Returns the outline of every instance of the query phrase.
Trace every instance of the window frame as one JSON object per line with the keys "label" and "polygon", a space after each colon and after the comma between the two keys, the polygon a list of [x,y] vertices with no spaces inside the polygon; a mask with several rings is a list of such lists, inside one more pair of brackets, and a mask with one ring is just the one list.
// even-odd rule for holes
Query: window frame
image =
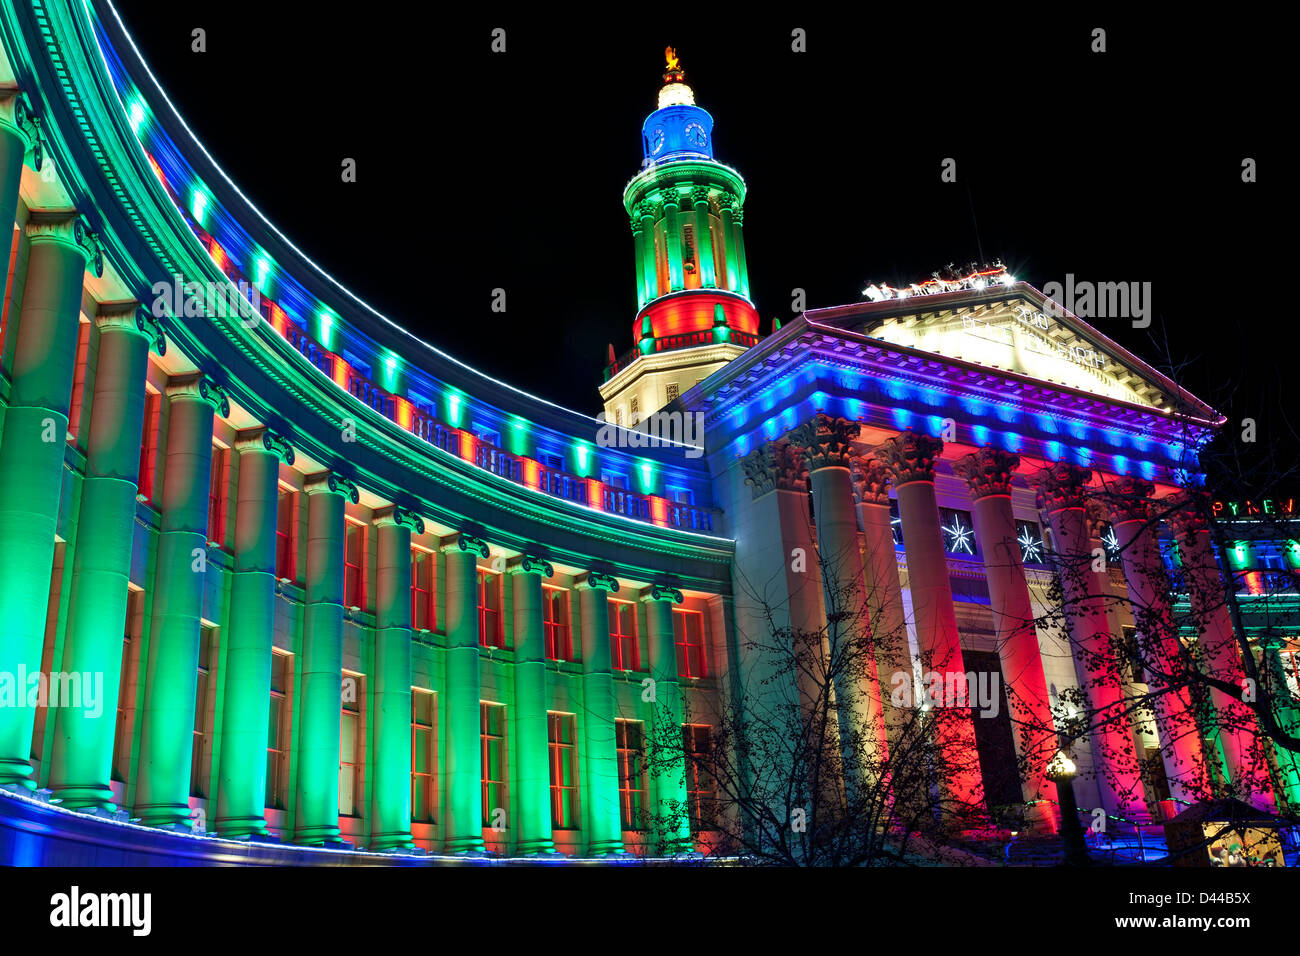
{"label": "window frame", "polygon": [[[673,607],[672,611],[674,628],[674,646],[676,651],[677,673],[679,677],[687,679],[697,679],[708,678],[710,671],[707,657],[708,643],[703,613],[694,609]],[[699,673],[693,673],[691,665],[691,650],[697,647],[690,642],[689,630],[685,622],[691,620],[698,621],[699,632],[698,652],[699,656]],[[679,639],[677,624],[679,620],[683,622],[681,639]]]}

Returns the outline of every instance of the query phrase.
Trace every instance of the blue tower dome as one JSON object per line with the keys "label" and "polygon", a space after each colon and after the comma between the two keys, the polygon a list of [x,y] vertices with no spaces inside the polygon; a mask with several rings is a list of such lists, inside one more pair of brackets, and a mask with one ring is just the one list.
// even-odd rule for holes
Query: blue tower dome
{"label": "blue tower dome", "polygon": [[680,159],[713,159],[712,127],[713,120],[709,113],[695,104],[693,91],[685,82],[685,77],[673,47],[666,50],[668,68],[664,75],[664,85],[658,94],[658,109],[649,115],[643,123],[643,168],[660,163]]}

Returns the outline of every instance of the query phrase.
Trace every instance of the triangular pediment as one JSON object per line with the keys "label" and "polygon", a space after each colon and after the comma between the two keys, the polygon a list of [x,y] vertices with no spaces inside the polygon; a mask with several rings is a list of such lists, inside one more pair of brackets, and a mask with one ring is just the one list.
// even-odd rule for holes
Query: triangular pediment
{"label": "triangular pediment", "polygon": [[823,310],[805,313],[810,323],[832,325],[890,343],[989,368],[1012,372],[1031,379],[1145,407],[1190,409],[1212,419],[1219,416],[1209,407],[1177,387],[1171,380],[1029,285],[1022,282],[1002,293],[970,292],[931,296]]}

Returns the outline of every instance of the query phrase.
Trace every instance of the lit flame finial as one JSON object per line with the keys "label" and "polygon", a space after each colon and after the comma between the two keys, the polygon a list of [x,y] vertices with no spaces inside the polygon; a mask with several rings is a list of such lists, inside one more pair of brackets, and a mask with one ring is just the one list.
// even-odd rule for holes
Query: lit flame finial
{"label": "lit flame finial", "polygon": [[685,82],[685,76],[674,47],[668,46],[665,50],[665,56],[667,69],[663,76],[664,86],[660,89],[658,106],[661,108],[672,105],[694,105],[694,94]]}

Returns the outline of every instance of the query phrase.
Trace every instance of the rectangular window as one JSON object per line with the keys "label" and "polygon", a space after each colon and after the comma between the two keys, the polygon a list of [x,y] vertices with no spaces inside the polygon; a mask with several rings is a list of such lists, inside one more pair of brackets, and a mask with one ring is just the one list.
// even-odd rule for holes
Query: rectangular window
{"label": "rectangular window", "polygon": [[543,587],[543,611],[546,654],[549,659],[563,661],[574,661],[571,631],[569,624],[568,591],[560,588]]}
{"label": "rectangular window", "polygon": [[711,731],[707,725],[683,725],[688,810],[692,833],[697,834],[701,831],[711,829],[714,824],[715,804],[716,800],[709,768],[709,759],[711,751]]}
{"label": "rectangular window", "polygon": [[139,467],[139,479],[138,492],[148,501],[154,501],[155,467],[157,452],[160,410],[160,393],[146,390],[146,395]]}
{"label": "rectangular window", "polygon": [[266,807],[285,809],[289,778],[290,726],[289,691],[292,680],[292,655],[273,648],[269,708],[266,786]]}
{"label": "rectangular window", "polygon": [[505,706],[481,702],[482,817],[484,826],[492,826],[494,812],[498,810],[508,811],[505,738],[506,719]]}
{"label": "rectangular window", "polygon": [[436,696],[430,691],[412,688],[412,786],[411,803],[412,821],[436,823],[436,788],[435,784],[436,752]]}
{"label": "rectangular window", "polygon": [[341,711],[339,772],[339,816],[358,816],[358,803],[364,793],[362,785],[362,738],[361,716],[364,706],[365,693],[363,676],[344,671],[343,679],[352,681],[356,693],[344,696]]}
{"label": "rectangular window", "polygon": [[412,627],[416,629],[436,630],[436,605],[435,554],[419,548],[413,548],[411,558],[411,615]]}
{"label": "rectangular window", "polygon": [[127,630],[124,634],[118,699],[116,715],[113,766],[113,779],[124,782],[128,779],[130,759],[130,739],[131,729],[127,717],[128,684],[131,668],[132,639],[129,629],[133,615],[128,615]]}
{"label": "rectangular window", "polygon": [[67,428],[67,439],[77,447],[84,403],[86,374],[88,366],[88,352],[91,323],[82,321],[79,325],[79,330],[74,378],[70,401],[69,420]]}
{"label": "rectangular window", "polygon": [[298,493],[292,488],[280,486],[277,508],[276,549],[276,577],[296,582],[296,540]]}
{"label": "rectangular window", "polygon": [[501,623],[501,576],[485,569],[478,569],[478,607],[480,642],[481,646],[504,647],[504,639]]}
{"label": "rectangular window", "polygon": [[689,678],[699,678],[707,676],[702,613],[674,608],[673,613],[674,634],[676,647],[678,671],[679,676]]}
{"label": "rectangular window", "polygon": [[612,669],[617,670],[625,670],[636,671],[640,670],[638,647],[635,630],[635,605],[629,602],[609,600],[609,614]]}
{"label": "rectangular window", "polygon": [[225,543],[227,496],[229,476],[229,449],[214,444],[212,450],[210,481],[207,538],[221,546]]}
{"label": "rectangular window", "polygon": [[364,608],[364,557],[366,541],[366,526],[350,521],[345,521],[345,554],[344,603],[346,607]]}
{"label": "rectangular window", "polygon": [[548,731],[552,820],[552,829],[567,830],[578,829],[578,786],[577,779],[576,720],[575,715],[548,713]]}
{"label": "rectangular window", "polygon": [[623,830],[639,830],[645,827],[645,812],[648,805],[648,790],[645,760],[644,726],[640,721],[615,720],[619,780],[620,811]]}
{"label": "rectangular window", "polygon": [[208,731],[207,701],[213,661],[213,628],[202,625],[200,633],[200,641],[196,683],[190,792],[194,797],[206,797],[204,754]]}
{"label": "rectangular window", "polygon": [[1146,683],[1147,679],[1143,666],[1142,656],[1135,626],[1122,626],[1122,633],[1123,645],[1129,672],[1129,679],[1135,683]]}

